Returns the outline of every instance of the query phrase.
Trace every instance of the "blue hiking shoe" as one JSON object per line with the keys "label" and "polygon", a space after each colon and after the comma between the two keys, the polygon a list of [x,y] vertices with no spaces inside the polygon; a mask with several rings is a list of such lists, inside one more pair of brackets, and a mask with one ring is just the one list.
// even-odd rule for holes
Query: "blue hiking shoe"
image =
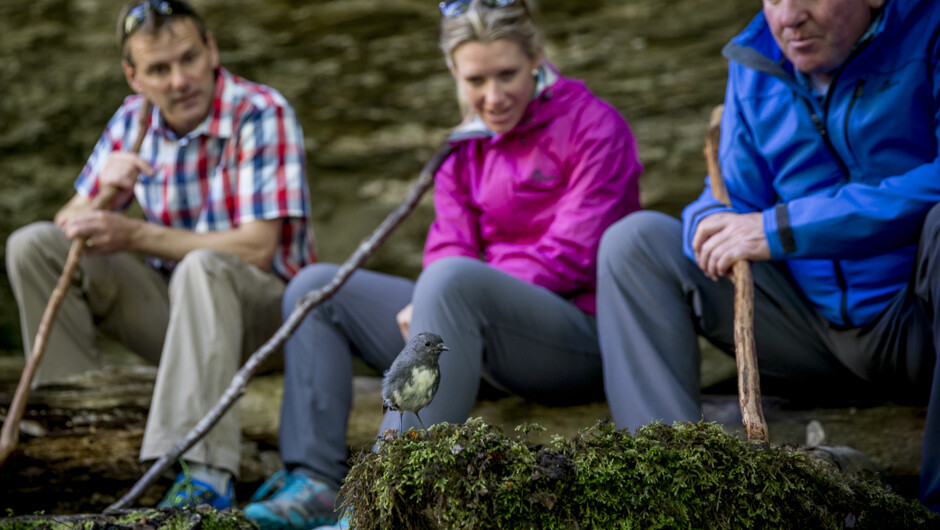
{"label": "blue hiking shoe", "polygon": [[261,486],[243,510],[246,518],[256,522],[262,530],[304,530],[334,523],[338,520],[338,513],[335,509],[336,492],[323,483],[312,479],[301,473],[292,473],[283,469],[271,477]]}
{"label": "blue hiking shoe", "polygon": [[349,520],[348,516],[344,516],[339,519],[335,525],[330,525],[317,527],[317,528],[313,530],[349,530],[350,526]]}
{"label": "blue hiking shoe", "polygon": [[218,510],[230,508],[234,505],[234,490],[232,480],[228,484],[227,491],[222,495],[208,484],[192,477],[185,473],[180,473],[162,501],[158,504],[156,508],[187,507],[194,507],[206,504]]}

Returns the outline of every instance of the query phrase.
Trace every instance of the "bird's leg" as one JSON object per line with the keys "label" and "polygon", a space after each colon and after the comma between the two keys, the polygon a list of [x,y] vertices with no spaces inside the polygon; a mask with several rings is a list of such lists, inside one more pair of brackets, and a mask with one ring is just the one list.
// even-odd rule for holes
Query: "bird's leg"
{"label": "bird's leg", "polygon": [[416,412],[414,412],[414,413],[419,422],[422,428],[422,430],[427,430],[425,426],[424,427],[423,422],[418,414],[417,410]]}
{"label": "bird's leg", "polygon": [[399,411],[400,417],[399,436],[400,436],[404,433],[403,428],[403,411]]}

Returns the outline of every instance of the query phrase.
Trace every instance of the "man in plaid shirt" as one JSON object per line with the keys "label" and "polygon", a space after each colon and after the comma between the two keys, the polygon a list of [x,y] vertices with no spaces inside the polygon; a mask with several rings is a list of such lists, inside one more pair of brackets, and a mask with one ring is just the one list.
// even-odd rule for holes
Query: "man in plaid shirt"
{"label": "man in plaid shirt", "polygon": [[[39,222],[16,231],[7,242],[8,274],[19,305],[25,349],[29,352],[43,312],[64,265],[71,239],[85,239],[87,250],[49,338],[47,355],[36,376],[36,385],[101,366],[95,342],[96,327],[146,359],[160,365],[141,451],[141,460],[155,459],[169,451],[218,401],[243,359],[271,336],[281,323],[280,304],[286,280],[314,258],[312,234],[308,229],[309,205],[302,132],[292,108],[277,91],[236,77],[220,67],[216,43],[190,5],[178,0],[135,0],[124,7],[118,26],[125,77],[136,95],[127,98],[108,125],[76,183],[77,194],[56,214],[55,223]],[[185,454],[186,469],[162,503],[163,507],[209,503],[219,509],[235,505],[232,482],[239,468],[240,428],[237,413],[229,412],[202,441]],[[139,130],[137,115],[145,98],[153,104],[140,154],[129,153]],[[109,186],[118,189],[109,209],[93,211],[91,200]],[[144,220],[120,214],[136,198],[144,214]],[[147,266],[131,253],[146,255]]]}

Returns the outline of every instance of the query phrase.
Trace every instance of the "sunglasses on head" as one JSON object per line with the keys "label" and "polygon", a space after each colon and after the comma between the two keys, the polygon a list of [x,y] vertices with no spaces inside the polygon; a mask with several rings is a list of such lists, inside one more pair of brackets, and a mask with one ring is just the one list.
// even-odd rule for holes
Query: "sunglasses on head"
{"label": "sunglasses on head", "polygon": [[132,35],[135,31],[141,27],[151,14],[155,14],[160,16],[183,15],[192,15],[194,11],[186,4],[176,0],[149,0],[130,9],[123,21],[122,26],[122,42]]}
{"label": "sunglasses on head", "polygon": [[[451,18],[459,16],[466,12],[471,4],[471,0],[443,0],[439,5],[443,16],[447,18]],[[483,5],[490,8],[500,8],[509,6],[514,4],[516,0],[480,0]]]}

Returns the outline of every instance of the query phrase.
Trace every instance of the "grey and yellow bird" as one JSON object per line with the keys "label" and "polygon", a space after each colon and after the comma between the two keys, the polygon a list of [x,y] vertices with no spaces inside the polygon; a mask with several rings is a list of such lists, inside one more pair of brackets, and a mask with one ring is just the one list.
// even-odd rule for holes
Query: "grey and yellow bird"
{"label": "grey and yellow bird", "polygon": [[401,421],[404,411],[413,412],[424,429],[423,422],[418,414],[420,410],[430,403],[439,388],[440,378],[439,358],[442,352],[450,350],[444,345],[442,338],[434,333],[423,332],[412,337],[384,375],[382,386],[383,411],[394,410],[399,412]]}

